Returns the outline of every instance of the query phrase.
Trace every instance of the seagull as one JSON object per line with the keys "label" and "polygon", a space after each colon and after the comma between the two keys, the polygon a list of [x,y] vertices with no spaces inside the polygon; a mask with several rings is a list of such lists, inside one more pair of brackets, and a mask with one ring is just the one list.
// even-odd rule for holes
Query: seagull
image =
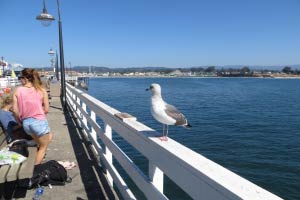
{"label": "seagull", "polygon": [[186,128],[190,128],[191,126],[188,122],[185,116],[180,112],[175,107],[171,105],[166,103],[162,98],[161,93],[161,88],[159,84],[155,83],[152,83],[149,88],[146,89],[146,92],[150,90],[152,94],[151,99],[151,113],[154,118],[159,122],[163,124],[163,130],[162,137],[158,138],[162,141],[167,141],[168,131],[168,127],[169,125],[182,126]]}

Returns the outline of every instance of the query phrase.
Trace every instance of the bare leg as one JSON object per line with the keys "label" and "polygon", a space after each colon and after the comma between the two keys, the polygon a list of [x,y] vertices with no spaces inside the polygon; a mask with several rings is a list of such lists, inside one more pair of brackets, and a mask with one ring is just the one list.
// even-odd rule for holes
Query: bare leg
{"label": "bare leg", "polygon": [[165,141],[169,140],[168,139],[168,129],[169,129],[168,125],[166,125],[167,127],[165,138]]}
{"label": "bare leg", "polygon": [[[166,136],[168,133],[168,125],[163,124],[163,132],[162,137],[160,137],[158,138],[162,141],[167,141],[167,137]],[[166,132],[167,129],[167,134]]]}
{"label": "bare leg", "polygon": [[162,142],[165,134],[165,124],[161,124],[163,125],[163,130],[161,138],[160,136],[159,138]]}
{"label": "bare leg", "polygon": [[35,165],[40,164],[42,161],[45,155],[48,145],[51,141],[53,136],[52,133],[47,133],[49,134],[46,134],[40,137],[37,137],[37,136],[33,134],[32,136],[34,140],[38,143],[39,147],[39,149],[38,149],[35,161]]}
{"label": "bare leg", "polygon": [[49,135],[49,144],[53,139],[53,134],[51,133],[47,134]]}

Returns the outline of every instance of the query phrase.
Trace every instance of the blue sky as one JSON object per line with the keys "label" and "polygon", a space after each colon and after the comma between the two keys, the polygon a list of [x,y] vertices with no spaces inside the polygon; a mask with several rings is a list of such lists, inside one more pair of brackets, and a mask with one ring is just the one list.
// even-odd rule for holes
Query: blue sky
{"label": "blue sky", "polygon": [[[61,0],[61,7],[65,60],[66,65],[71,62],[72,66],[87,65],[113,67],[142,67],[149,66],[172,67],[183,67],[217,65],[283,65],[300,64],[300,0],[294,0]],[[20,63],[27,67],[41,67],[50,65],[50,57],[48,53],[50,47],[58,50],[58,24],[55,20],[50,27],[43,27],[35,18],[42,10],[42,0],[0,0],[0,22],[1,26],[0,41],[0,55],[11,63]],[[58,18],[56,0],[46,0],[47,12]]]}

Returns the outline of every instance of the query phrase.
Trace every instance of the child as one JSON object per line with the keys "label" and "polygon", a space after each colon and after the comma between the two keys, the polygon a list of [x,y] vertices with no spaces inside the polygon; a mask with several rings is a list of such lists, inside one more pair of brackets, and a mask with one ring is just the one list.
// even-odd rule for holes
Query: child
{"label": "child", "polygon": [[13,103],[11,95],[6,97],[4,97],[0,111],[0,121],[4,130],[3,130],[6,136],[6,140],[8,144],[9,143],[14,140],[17,139],[26,139],[31,140],[32,138],[28,135],[25,132],[22,127],[17,123],[13,114],[11,111]]}

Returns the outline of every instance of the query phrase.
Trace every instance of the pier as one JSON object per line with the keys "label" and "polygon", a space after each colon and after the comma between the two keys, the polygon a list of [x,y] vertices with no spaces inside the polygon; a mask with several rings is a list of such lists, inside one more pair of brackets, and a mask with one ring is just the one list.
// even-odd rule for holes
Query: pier
{"label": "pier", "polygon": [[[269,192],[186,147],[170,138],[167,142],[162,142],[156,137],[161,134],[141,123],[134,117],[124,111],[119,111],[91,96],[84,91],[67,84],[67,110],[62,110],[62,105],[60,101],[60,89],[58,83],[50,85],[51,97],[51,108],[48,117],[51,130],[54,134],[54,139],[49,146],[45,160],[63,160],[74,161],[78,166],[67,171],[74,181],[63,186],[46,187],[42,199],[138,199],[117,167],[116,162],[127,173],[130,178],[142,192],[146,199],[169,199],[164,193],[164,175],[166,175],[193,199],[206,200],[230,199],[235,200],[241,199],[256,200],[276,200],[281,198]],[[148,172],[144,173],[113,139],[113,134],[117,134],[125,140],[148,160]],[[35,190],[28,190],[25,199],[32,199]],[[118,190],[118,195],[114,190],[112,186]]]}
{"label": "pier", "polygon": [[[99,166],[90,149],[90,143],[83,138],[80,129],[74,120],[74,118],[69,110],[65,111],[62,110],[62,105],[60,99],[60,88],[59,83],[50,85],[51,98],[50,103],[50,110],[47,116],[51,130],[54,135],[53,141],[50,144],[44,161],[53,160],[61,161],[64,160],[75,162],[77,166],[74,168],[68,171],[68,175],[72,178],[72,182],[68,183],[64,186],[53,186],[51,190],[49,187],[44,187],[44,192],[41,199],[66,199],[74,200],[87,199],[118,199],[118,198],[106,181],[105,175],[100,165]],[[25,199],[32,200],[36,189],[27,190],[27,193]]]}

